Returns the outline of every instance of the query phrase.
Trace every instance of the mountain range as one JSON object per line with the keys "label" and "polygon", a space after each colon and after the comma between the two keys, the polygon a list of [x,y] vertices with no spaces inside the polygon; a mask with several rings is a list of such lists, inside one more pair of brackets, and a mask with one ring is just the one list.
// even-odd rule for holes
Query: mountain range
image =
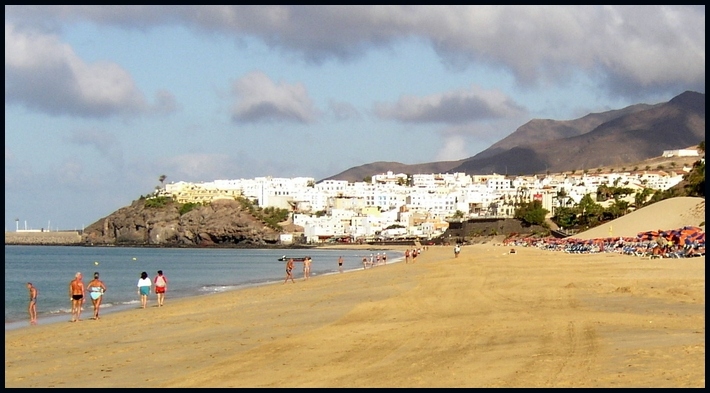
{"label": "mountain range", "polygon": [[705,139],[705,93],[686,91],[667,102],[655,104],[635,104],[622,109],[590,114],[575,120],[534,119],[521,126],[512,133],[474,156],[456,161],[443,161],[418,164],[404,164],[396,162],[376,162],[351,168],[322,180],[344,180],[356,182],[373,175],[390,171],[397,173],[465,173],[470,175],[493,174],[529,175],[549,172],[554,173],[603,167],[618,167],[639,162],[662,155],[663,151],[682,149],[697,145]]}

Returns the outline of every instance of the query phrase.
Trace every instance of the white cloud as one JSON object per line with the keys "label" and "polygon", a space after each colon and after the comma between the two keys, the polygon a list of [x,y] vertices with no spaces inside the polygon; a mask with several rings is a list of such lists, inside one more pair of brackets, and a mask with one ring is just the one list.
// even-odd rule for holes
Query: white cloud
{"label": "white cloud", "polygon": [[11,24],[5,23],[5,96],[6,104],[20,104],[35,110],[55,115],[70,115],[84,117],[103,117],[118,114],[134,114],[146,111],[146,104],[142,95],[135,85],[131,76],[117,64],[105,61],[88,64],[78,57],[70,46],[61,42],[57,36],[35,32],[20,31]]}
{"label": "white cloud", "polygon": [[371,48],[388,47],[402,39],[416,38],[429,43],[447,64],[463,70],[473,63],[509,71],[521,86],[563,85],[574,73],[583,73],[593,78],[611,94],[633,94],[639,91],[652,91],[677,95],[680,86],[704,92],[705,70],[705,6],[664,5],[614,6],[610,5],[552,6],[495,5],[427,6],[305,6],[301,5],[231,6],[6,6],[6,18],[72,21],[88,20],[101,24],[143,29],[169,24],[177,24],[209,32],[216,32],[239,39],[246,37],[258,37],[269,46],[300,55],[306,61],[321,62],[332,59],[349,60],[362,56]]}
{"label": "white cloud", "polygon": [[449,134],[443,136],[442,145],[436,153],[436,161],[454,161],[469,157],[470,155],[467,148],[465,138],[459,134]]}
{"label": "white cloud", "polygon": [[458,124],[499,119],[518,116],[525,110],[500,91],[486,91],[474,86],[469,89],[436,94],[423,97],[403,96],[394,104],[376,104],[374,111],[379,117],[395,119],[401,122]]}
{"label": "white cloud", "polygon": [[[179,179],[185,181],[202,181],[205,179],[211,179],[222,178],[221,174],[230,172],[235,164],[229,155],[222,154],[194,153],[173,156],[161,159],[161,164],[160,171],[168,177],[167,181]],[[160,175],[156,174],[156,179]]]}
{"label": "white cloud", "polygon": [[232,118],[235,122],[286,121],[300,123],[310,123],[314,122],[318,114],[304,86],[299,84],[274,83],[268,76],[261,72],[256,71],[248,74],[234,82],[232,91],[236,99],[232,112]]}

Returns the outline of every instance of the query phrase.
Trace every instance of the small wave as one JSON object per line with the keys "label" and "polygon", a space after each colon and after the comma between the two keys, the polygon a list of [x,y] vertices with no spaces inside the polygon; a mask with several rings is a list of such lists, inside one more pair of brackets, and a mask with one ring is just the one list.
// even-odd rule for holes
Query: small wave
{"label": "small wave", "polygon": [[202,286],[199,290],[200,292],[204,292],[215,293],[224,292],[233,290],[237,288],[237,286],[220,285],[218,286]]}
{"label": "small wave", "polygon": [[46,312],[49,314],[59,314],[70,313],[71,311],[71,309],[60,309],[56,310],[52,310]]}

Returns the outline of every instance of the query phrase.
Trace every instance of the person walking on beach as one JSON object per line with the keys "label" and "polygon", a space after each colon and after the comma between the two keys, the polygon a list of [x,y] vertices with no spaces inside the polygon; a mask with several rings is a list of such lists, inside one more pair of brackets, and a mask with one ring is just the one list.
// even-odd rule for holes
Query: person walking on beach
{"label": "person walking on beach", "polygon": [[30,325],[37,325],[37,317],[36,306],[38,294],[37,288],[33,286],[32,282],[28,282],[26,285],[28,289],[29,293],[29,304],[28,311],[30,318]]}
{"label": "person walking on beach", "polygon": [[146,308],[147,304],[148,295],[150,294],[151,286],[151,281],[148,275],[144,270],[141,274],[137,284],[138,290],[138,294],[140,295],[141,303],[141,308]]}
{"label": "person walking on beach", "polygon": [[83,299],[85,288],[83,281],[83,277],[81,272],[77,272],[75,275],[75,279],[70,282],[69,287],[69,294],[71,302],[71,309],[72,317],[71,322],[81,321],[80,316],[82,309]]}
{"label": "person walking on beach", "polygon": [[454,248],[455,258],[458,258],[459,254],[461,250],[461,248],[459,244],[457,243]]}
{"label": "person walking on beach", "polygon": [[342,273],[343,271],[343,257],[341,256],[339,256],[338,260],[338,264],[339,272]]}
{"label": "person walking on beach", "polygon": [[89,291],[89,295],[92,301],[94,311],[93,320],[99,320],[99,311],[103,296],[106,290],[106,286],[99,278],[99,273],[95,272],[93,276],[93,280],[88,284]]}
{"label": "person walking on beach", "polygon": [[387,261],[387,257],[386,252],[383,252],[382,259],[383,265],[386,265]]}
{"label": "person walking on beach", "polygon": [[363,269],[366,269],[368,260],[366,256],[364,256],[362,260],[363,265]]}
{"label": "person walking on beach", "polygon": [[163,270],[158,270],[157,275],[154,280],[155,288],[155,292],[157,296],[158,307],[162,307],[164,303],[164,299],[167,288],[167,279],[163,274]]}
{"label": "person walking on beach", "polygon": [[287,259],[286,268],[286,278],[284,282],[284,285],[289,279],[289,277],[294,284],[295,282],[293,278],[292,271],[294,266],[294,262],[292,258]]}
{"label": "person walking on beach", "polygon": [[409,263],[410,257],[410,250],[408,249],[406,249],[404,254],[405,258],[405,263]]}
{"label": "person walking on beach", "polygon": [[306,257],[305,257],[303,262],[304,264],[304,280],[308,280],[310,276],[311,266],[312,260],[310,256]]}

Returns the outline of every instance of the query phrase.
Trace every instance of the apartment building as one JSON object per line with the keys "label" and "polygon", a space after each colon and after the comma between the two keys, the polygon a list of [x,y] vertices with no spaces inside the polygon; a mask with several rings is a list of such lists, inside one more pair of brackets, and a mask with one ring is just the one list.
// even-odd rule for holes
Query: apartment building
{"label": "apartment building", "polygon": [[389,172],[372,176],[371,182],[351,182],[340,180],[327,180],[316,184],[314,178],[307,177],[291,178],[260,177],[255,179],[217,180],[213,182],[193,183],[180,182],[167,184],[161,193],[174,196],[178,202],[208,202],[215,199],[242,196],[256,201],[259,206],[286,208],[293,212],[293,221],[304,228],[304,235],[311,241],[334,236],[369,237],[376,236],[389,226],[404,226],[409,236],[434,236],[445,231],[450,218],[460,211],[466,217],[512,217],[518,203],[537,200],[551,213],[561,206],[574,206],[586,194],[595,195],[599,185],[615,185],[637,189],[650,188],[658,190],[668,189],[682,180],[683,173],[656,171],[637,171],[633,172],[589,173],[524,176],[508,176],[496,174],[471,176],[463,173],[443,174],[417,174],[410,176]]}

